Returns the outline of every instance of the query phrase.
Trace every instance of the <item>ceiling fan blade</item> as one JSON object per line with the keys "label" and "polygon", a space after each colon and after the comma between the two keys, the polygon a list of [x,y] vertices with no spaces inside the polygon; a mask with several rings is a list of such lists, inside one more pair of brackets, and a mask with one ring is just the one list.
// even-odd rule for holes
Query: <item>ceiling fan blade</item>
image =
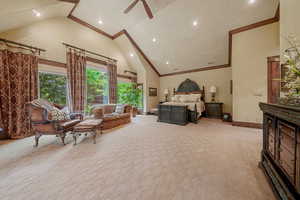
{"label": "ceiling fan blade", "polygon": [[124,12],[126,15],[139,1],[140,0],[136,0],[131,4],[129,6]]}
{"label": "ceiling fan blade", "polygon": [[150,8],[145,0],[140,0],[142,1],[146,12],[149,18],[152,19],[153,17],[153,16],[152,12]]}

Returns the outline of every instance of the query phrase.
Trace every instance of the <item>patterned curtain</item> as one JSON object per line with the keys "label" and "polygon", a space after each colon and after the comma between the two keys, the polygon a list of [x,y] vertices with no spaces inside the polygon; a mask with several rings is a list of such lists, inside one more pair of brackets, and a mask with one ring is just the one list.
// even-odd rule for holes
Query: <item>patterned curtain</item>
{"label": "patterned curtain", "polygon": [[22,52],[13,52],[17,49],[13,49],[11,46],[9,50],[7,46],[4,48],[0,49],[0,127],[4,128],[7,137],[13,139],[17,139],[27,137],[33,135],[26,111],[25,107],[25,103],[29,102],[37,98],[38,63],[38,58],[31,53],[27,54]]}
{"label": "patterned curtain", "polygon": [[109,82],[109,103],[112,104],[116,104],[117,102],[117,66],[115,62],[110,62],[112,63],[108,63]]}
{"label": "patterned curtain", "polygon": [[85,107],[86,97],[86,57],[84,53],[70,48],[67,52],[67,71],[68,83],[69,99],[69,103],[71,112],[83,112]]}

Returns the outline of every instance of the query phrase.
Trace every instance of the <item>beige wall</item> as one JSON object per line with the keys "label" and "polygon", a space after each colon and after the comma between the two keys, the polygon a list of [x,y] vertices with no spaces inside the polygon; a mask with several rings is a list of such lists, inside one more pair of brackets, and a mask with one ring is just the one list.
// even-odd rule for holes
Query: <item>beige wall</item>
{"label": "beige wall", "polygon": [[281,56],[285,49],[289,47],[288,43],[285,38],[286,37],[290,35],[295,35],[300,42],[300,27],[299,23],[300,17],[300,10],[299,12],[300,6],[300,1],[298,0],[284,0],[280,2],[280,36],[281,36],[280,40]]}
{"label": "beige wall", "polygon": [[262,123],[262,114],[258,106],[259,102],[267,102],[267,57],[270,56],[279,55],[279,51],[280,47],[279,42],[279,23],[274,23],[268,25],[247,31],[236,34],[233,37],[232,67],[233,89],[233,120],[237,121],[258,123]]}
{"label": "beige wall", "polygon": [[25,43],[30,45],[39,47],[47,50],[41,57],[61,62],[66,62],[66,56],[65,47],[60,43],[64,42],[72,44],[104,55],[110,57],[114,58],[118,60],[118,73],[122,74],[125,69],[132,70],[128,65],[126,58],[124,57],[116,43],[112,40],[96,32],[76,23],[73,21],[65,17],[59,17],[41,21],[27,26],[12,30],[2,33],[0,33],[0,37],[19,42]]}
{"label": "beige wall", "polygon": [[171,93],[175,87],[177,89],[181,82],[182,82],[188,78],[198,83],[200,87],[205,86],[206,102],[208,102],[211,100],[211,96],[209,92],[209,88],[213,85],[217,87],[216,101],[224,103],[224,112],[232,113],[232,96],[230,93],[230,82],[232,79],[231,68],[222,68],[222,69],[203,71],[188,74],[184,74],[172,76],[160,77],[160,99],[163,100],[165,99],[163,91],[168,88]]}
{"label": "beige wall", "polygon": [[159,102],[159,95],[155,97],[151,96],[149,96],[149,88],[157,88],[158,92],[159,92],[160,85],[160,81],[159,77],[156,73],[151,67],[137,50],[135,52],[139,59],[141,64],[142,65],[138,67],[142,69],[139,69],[137,70],[138,74],[138,81],[139,83],[143,83],[144,89],[144,112],[148,112],[153,108],[157,108],[157,106]]}

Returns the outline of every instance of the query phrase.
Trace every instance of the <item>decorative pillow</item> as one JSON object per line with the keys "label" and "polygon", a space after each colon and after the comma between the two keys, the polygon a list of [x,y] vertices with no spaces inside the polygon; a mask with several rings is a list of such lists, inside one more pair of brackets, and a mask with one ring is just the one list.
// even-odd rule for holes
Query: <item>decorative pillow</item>
{"label": "decorative pillow", "polygon": [[68,106],[66,106],[62,108],[61,111],[66,112],[64,113],[70,114],[70,110]]}
{"label": "decorative pillow", "polygon": [[54,109],[50,111],[51,120],[59,121],[70,120],[70,118],[68,114],[56,108],[54,108]]}
{"label": "decorative pillow", "polygon": [[34,105],[45,109],[48,111],[48,119],[51,120],[56,120],[60,121],[65,120],[70,120],[70,118],[68,114],[60,110],[54,106],[54,105],[47,101],[42,99],[37,99],[30,102]]}
{"label": "decorative pillow", "polygon": [[197,102],[201,101],[202,94],[191,94],[191,96],[193,96],[194,99],[195,97]]}
{"label": "decorative pillow", "polygon": [[124,112],[124,110],[125,106],[120,104],[119,103],[116,107],[115,112],[121,114],[125,113]]}

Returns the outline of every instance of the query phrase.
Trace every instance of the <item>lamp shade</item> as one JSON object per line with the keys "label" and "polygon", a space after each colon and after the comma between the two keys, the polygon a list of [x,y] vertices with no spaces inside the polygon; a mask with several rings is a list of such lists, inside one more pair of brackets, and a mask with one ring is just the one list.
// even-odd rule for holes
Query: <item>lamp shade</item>
{"label": "lamp shade", "polygon": [[165,89],[164,92],[165,95],[168,95],[169,94],[169,90],[167,89]]}
{"label": "lamp shade", "polygon": [[216,86],[211,86],[210,89],[210,93],[216,93],[217,89]]}

